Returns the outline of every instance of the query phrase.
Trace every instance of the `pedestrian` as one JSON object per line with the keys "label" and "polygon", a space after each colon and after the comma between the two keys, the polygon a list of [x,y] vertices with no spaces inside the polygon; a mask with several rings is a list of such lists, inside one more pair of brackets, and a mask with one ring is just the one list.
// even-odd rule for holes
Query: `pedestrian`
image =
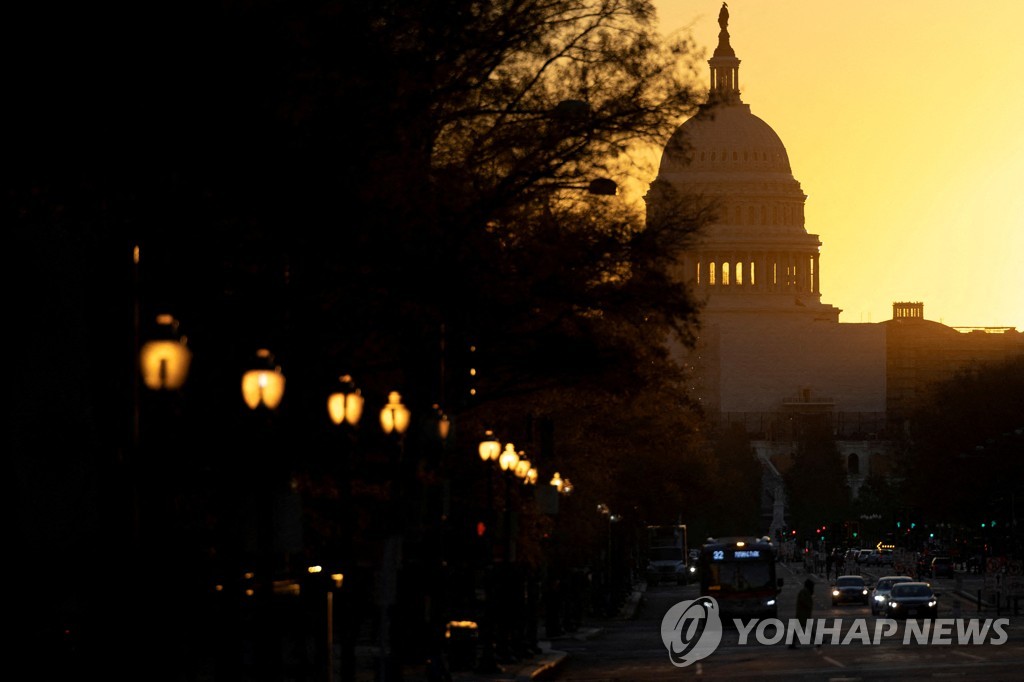
{"label": "pedestrian", "polygon": [[[811,617],[813,609],[813,595],[814,583],[809,577],[804,581],[804,586],[798,593],[796,603],[796,618],[800,623],[804,632],[811,632]],[[796,649],[797,645],[795,635],[789,646],[790,649]]]}

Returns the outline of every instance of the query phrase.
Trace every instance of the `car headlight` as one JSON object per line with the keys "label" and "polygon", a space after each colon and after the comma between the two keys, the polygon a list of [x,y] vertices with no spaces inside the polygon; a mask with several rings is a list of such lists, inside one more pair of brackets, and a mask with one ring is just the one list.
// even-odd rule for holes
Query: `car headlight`
{"label": "car headlight", "polygon": [[937,604],[937,600],[933,599],[928,602],[928,606],[931,607],[935,607]]}
{"label": "car headlight", "polygon": [[889,607],[894,609],[899,607],[897,606],[899,606],[897,602],[893,601],[890,601],[889,603]]}
{"label": "car headlight", "polygon": [[862,594],[866,596],[868,594],[868,590],[864,589],[863,591],[862,589]]}
{"label": "car headlight", "polygon": [[697,569],[696,570],[696,566],[690,566],[689,570],[691,573],[695,573]]}
{"label": "car headlight", "polygon": [[766,606],[774,606],[776,602],[776,600],[774,599],[770,599],[766,602]]}
{"label": "car headlight", "polygon": [[838,589],[834,589],[832,592],[833,597],[834,596],[838,596],[840,595],[840,591]]}
{"label": "car headlight", "polygon": [[878,602],[883,602],[885,601],[885,597],[881,595],[874,595],[874,600]]}

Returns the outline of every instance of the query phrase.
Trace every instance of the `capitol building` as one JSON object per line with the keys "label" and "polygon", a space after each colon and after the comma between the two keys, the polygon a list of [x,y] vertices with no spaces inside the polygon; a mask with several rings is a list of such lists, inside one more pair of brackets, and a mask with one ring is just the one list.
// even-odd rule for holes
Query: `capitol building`
{"label": "capitol building", "polygon": [[[766,497],[781,495],[781,477],[796,446],[795,425],[803,415],[817,415],[831,425],[853,495],[871,472],[886,474],[905,420],[928,385],[974,363],[996,361],[1024,351],[1024,334],[1011,327],[956,328],[926,319],[924,301],[894,302],[892,319],[875,323],[840,323],[841,310],[822,299],[820,237],[807,229],[804,208],[807,197],[792,172],[784,141],[741,98],[740,61],[730,43],[728,10],[723,5],[717,46],[710,60],[710,89],[706,103],[676,130],[663,152],[657,177],[645,198],[648,216],[672,217],[673,201],[680,197],[697,197],[715,217],[699,234],[695,244],[677,266],[701,304],[697,342],[693,349],[679,349],[692,371],[694,396],[717,424],[742,424],[766,470]],[[779,509],[782,501],[767,499],[765,507]],[[772,529],[781,524],[777,510]]]}

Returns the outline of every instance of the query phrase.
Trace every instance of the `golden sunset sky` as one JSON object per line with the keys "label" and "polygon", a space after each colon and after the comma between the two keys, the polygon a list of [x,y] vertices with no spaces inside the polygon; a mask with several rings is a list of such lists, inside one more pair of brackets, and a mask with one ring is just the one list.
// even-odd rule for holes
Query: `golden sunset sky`
{"label": "golden sunset sky", "polygon": [[[741,99],[779,134],[788,152],[792,169],[806,196],[806,228],[821,238],[821,299],[842,309],[840,322],[880,322],[891,318],[893,301],[924,301],[925,318],[953,326],[1011,326],[1024,329],[1024,0],[999,0],[975,3],[957,0],[729,0],[729,38],[739,60]],[[720,0],[654,0],[663,33],[689,30],[709,58],[717,43]],[[709,70],[704,60],[701,78],[706,89]]]}

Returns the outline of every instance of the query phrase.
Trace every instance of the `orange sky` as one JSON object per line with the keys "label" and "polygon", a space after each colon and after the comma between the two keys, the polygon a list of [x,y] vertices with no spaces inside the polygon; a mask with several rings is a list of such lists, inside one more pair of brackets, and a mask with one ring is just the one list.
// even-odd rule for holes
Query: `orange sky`
{"label": "orange sky", "polygon": [[[1019,81],[1024,74],[1024,1],[1000,0],[978,3],[949,0],[729,0],[731,44],[740,60],[741,99],[779,134],[788,151],[793,172],[806,194],[806,228],[821,238],[822,300],[842,309],[841,322],[879,322],[890,318],[893,301],[924,301],[925,317],[952,326],[1013,326],[1024,332],[1024,91]],[[655,0],[664,33],[689,28],[708,58],[717,43],[720,0]],[[709,73],[705,61],[701,77],[706,88]]]}

